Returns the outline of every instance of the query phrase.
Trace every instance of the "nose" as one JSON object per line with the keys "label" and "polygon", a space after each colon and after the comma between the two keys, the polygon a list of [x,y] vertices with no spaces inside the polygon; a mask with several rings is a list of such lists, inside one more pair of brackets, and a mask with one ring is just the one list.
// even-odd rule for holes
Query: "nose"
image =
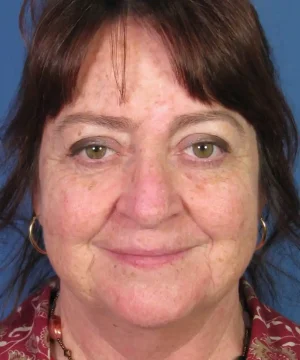
{"label": "nose", "polygon": [[162,161],[157,160],[147,161],[141,158],[133,165],[131,165],[131,169],[128,173],[123,192],[119,198],[116,205],[118,212],[130,219],[143,228],[153,229],[157,227],[162,223],[179,213],[181,209],[181,205],[180,198],[173,187],[172,172],[166,168]]}

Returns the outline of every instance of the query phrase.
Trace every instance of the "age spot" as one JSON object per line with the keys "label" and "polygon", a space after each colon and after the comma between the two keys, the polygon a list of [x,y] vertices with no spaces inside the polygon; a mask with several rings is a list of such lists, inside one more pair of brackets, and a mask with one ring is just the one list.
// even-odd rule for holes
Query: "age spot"
{"label": "age spot", "polygon": [[88,189],[89,191],[93,190],[93,189],[97,184],[97,182],[95,181],[93,181],[89,184]]}

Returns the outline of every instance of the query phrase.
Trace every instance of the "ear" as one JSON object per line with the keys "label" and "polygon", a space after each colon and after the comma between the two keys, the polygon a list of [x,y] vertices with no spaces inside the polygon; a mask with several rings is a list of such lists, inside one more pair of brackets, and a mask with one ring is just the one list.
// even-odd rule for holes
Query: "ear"
{"label": "ear", "polygon": [[263,211],[267,204],[267,199],[264,192],[263,191],[262,189],[259,194],[258,209],[258,217],[261,218]]}
{"label": "ear", "polygon": [[33,182],[31,189],[31,195],[33,210],[34,213],[38,218],[40,225],[42,220],[41,217],[41,213],[40,198],[41,200],[40,192],[40,188],[39,179],[38,175],[36,175]]}

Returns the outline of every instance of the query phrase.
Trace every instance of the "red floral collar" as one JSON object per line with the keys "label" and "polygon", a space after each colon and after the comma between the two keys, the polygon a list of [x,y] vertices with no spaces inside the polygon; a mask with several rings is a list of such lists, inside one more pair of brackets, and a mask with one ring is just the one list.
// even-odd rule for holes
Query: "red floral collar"
{"label": "red floral collar", "polygon": [[[57,290],[55,281],[51,281],[46,287],[26,300],[8,320],[0,324],[0,360],[53,360],[50,356],[50,348],[48,327],[49,315],[50,299]],[[245,304],[251,319],[252,325],[249,349],[248,348],[247,360],[296,360],[300,359],[300,327],[270,308],[261,303],[256,296],[252,287],[245,279],[241,279],[241,289],[245,299]]]}

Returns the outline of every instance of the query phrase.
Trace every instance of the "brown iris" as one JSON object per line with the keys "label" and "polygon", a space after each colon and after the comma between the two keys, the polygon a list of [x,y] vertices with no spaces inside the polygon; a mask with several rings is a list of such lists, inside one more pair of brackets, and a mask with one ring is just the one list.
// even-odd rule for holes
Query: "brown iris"
{"label": "brown iris", "polygon": [[199,158],[208,158],[213,154],[214,150],[214,146],[213,144],[209,144],[197,143],[192,146],[193,150],[193,153]]}
{"label": "brown iris", "polygon": [[92,145],[92,146],[87,147],[85,151],[87,156],[91,159],[101,159],[106,155],[107,151],[107,147],[103,146],[96,145]]}

